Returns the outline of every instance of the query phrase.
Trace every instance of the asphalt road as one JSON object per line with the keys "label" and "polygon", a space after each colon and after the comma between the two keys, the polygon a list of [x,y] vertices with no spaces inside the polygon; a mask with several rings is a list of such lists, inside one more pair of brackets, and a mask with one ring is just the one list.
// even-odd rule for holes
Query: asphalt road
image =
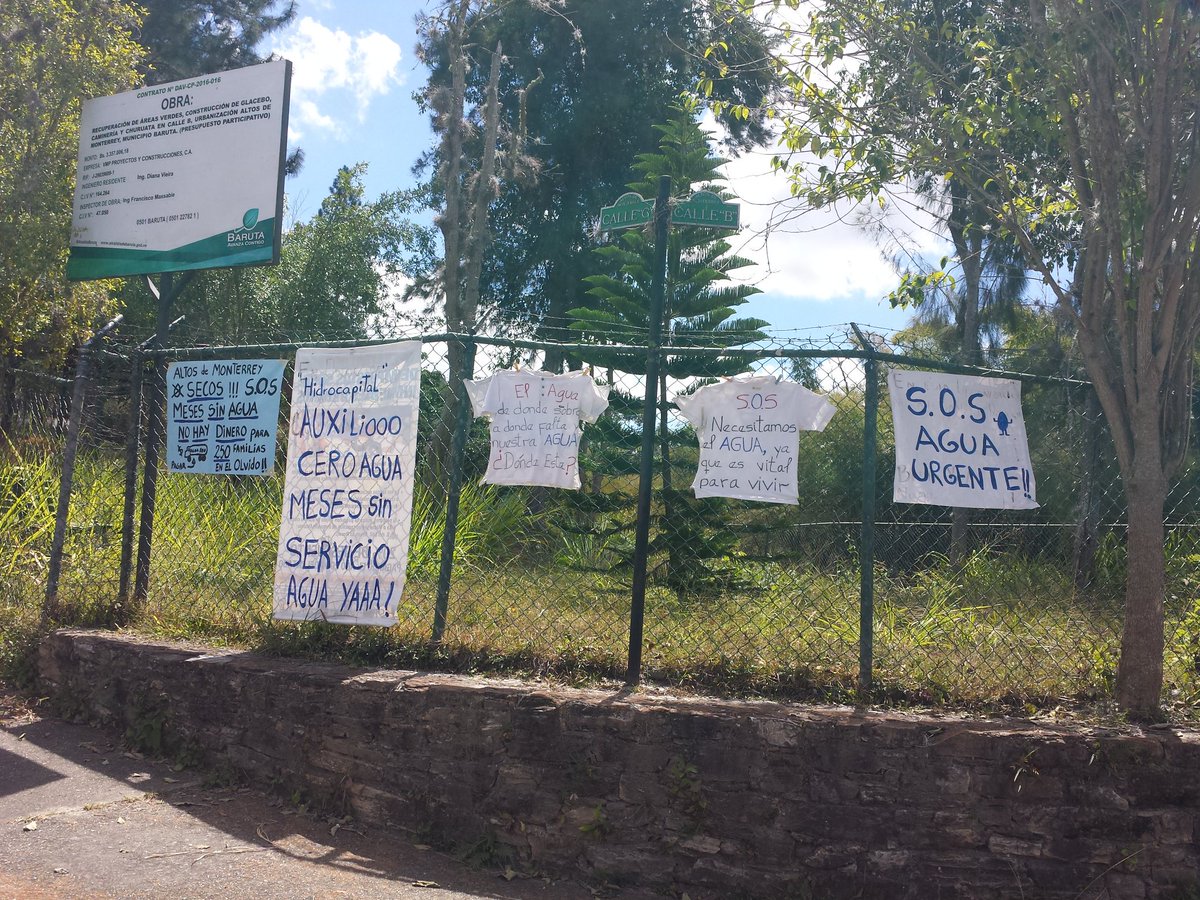
{"label": "asphalt road", "polygon": [[[167,764],[127,750],[113,734],[39,714],[18,696],[0,692],[0,899],[43,900],[47,898],[280,898],[418,898],[422,900],[469,898],[590,900],[598,892],[583,884],[476,867],[400,835],[317,817],[252,788],[206,787],[202,773],[174,770]],[[653,896],[643,892],[600,893],[632,900]]]}

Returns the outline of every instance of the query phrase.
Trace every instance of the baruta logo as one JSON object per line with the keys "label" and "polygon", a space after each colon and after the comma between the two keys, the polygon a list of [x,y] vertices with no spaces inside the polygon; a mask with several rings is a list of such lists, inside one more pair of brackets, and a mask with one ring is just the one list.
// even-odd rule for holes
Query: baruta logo
{"label": "baruta logo", "polygon": [[266,237],[264,231],[255,227],[258,223],[258,215],[259,211],[256,207],[246,210],[242,218],[242,228],[227,232],[227,245],[242,247],[260,247],[266,245]]}

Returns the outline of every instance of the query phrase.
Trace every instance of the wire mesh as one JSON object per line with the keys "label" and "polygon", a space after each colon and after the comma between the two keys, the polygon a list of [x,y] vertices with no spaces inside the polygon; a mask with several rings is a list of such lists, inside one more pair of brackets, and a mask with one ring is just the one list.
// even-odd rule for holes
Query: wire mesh
{"label": "wire mesh", "polygon": [[[517,364],[537,368],[549,353],[589,368],[596,383],[610,387],[608,409],[583,431],[579,491],[481,484],[491,446],[486,421],[472,420],[460,460],[450,452],[455,409],[450,374],[453,340],[424,338],[418,451],[407,583],[394,629],[272,622],[271,597],[281,512],[293,346],[171,350],[166,358],[287,359],[275,468],[268,476],[159,473],[147,596],[122,596],[121,549],[127,451],[152,417],[165,415],[151,366],[145,366],[143,414],[132,424],[134,356],[100,352],[89,384],[61,593],[74,621],[119,620],[155,633],[377,663],[435,660],[436,664],[619,675],[626,661],[644,376],[617,357],[516,338],[478,341],[474,375],[478,379]],[[1043,375],[1024,379],[1023,400],[1040,506],[1030,511],[957,510],[892,502],[893,444],[884,352],[881,356],[875,482],[874,673],[877,695],[948,702],[1015,700],[1049,703],[1108,695],[1115,672],[1124,585],[1124,508],[1114,453],[1089,386]],[[670,399],[662,404],[656,445],[643,657],[646,675],[671,684],[792,695],[848,696],[859,676],[860,554],[866,388],[862,347],[842,337],[820,335],[717,355],[668,350],[664,387],[669,398],[719,376],[748,371],[802,384],[826,396],[837,409],[825,430],[800,432],[796,465],[799,505],[695,497],[690,487],[699,463],[698,436]],[[43,375],[12,372],[2,422],[10,450],[0,469],[1,546],[0,581],[9,599],[37,594],[49,539],[70,382]],[[1167,689],[1196,698],[1200,603],[1195,598],[1200,468],[1194,452],[1168,503]],[[455,464],[462,482],[444,634],[431,643],[442,561],[447,499]],[[990,367],[1033,369],[1028,358],[991,355]],[[1054,374],[1071,374],[1071,361],[1057,360]]]}
{"label": "wire mesh", "polygon": [[[5,383],[0,408],[0,600],[12,609],[39,607],[44,593],[59,495],[63,455],[70,422],[73,380],[43,371],[15,368],[0,372]],[[79,452],[75,465],[75,484],[64,536],[64,562],[58,591],[74,622],[105,622],[116,593],[122,522],[123,485],[121,448],[128,429],[128,366],[122,357],[102,349],[91,350],[83,381]]]}

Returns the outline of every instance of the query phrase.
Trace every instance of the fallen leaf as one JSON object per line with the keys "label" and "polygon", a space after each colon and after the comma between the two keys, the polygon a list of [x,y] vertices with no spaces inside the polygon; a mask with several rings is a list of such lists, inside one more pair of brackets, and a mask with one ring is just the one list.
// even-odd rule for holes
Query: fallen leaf
{"label": "fallen leaf", "polygon": [[57,867],[53,869],[53,873],[57,875],[63,875],[68,874],[68,870],[62,867]]}
{"label": "fallen leaf", "polygon": [[125,821],[124,817],[119,816],[116,821],[117,821],[117,824],[125,824],[126,820]]}
{"label": "fallen leaf", "polygon": [[412,882],[412,886],[427,888],[440,888],[440,886],[437,882],[431,881],[420,880]]}
{"label": "fallen leaf", "polygon": [[178,779],[167,776],[163,778],[163,781],[169,784],[173,784],[178,783]]}
{"label": "fallen leaf", "polygon": [[127,758],[131,759],[138,760],[144,759],[144,755],[138,752],[134,751],[125,751],[122,755]]}
{"label": "fallen leaf", "polygon": [[415,844],[414,848],[421,851],[427,851],[432,849],[430,845],[424,844]]}
{"label": "fallen leaf", "polygon": [[502,875],[505,880],[510,881],[517,877],[517,873],[510,867],[506,867]]}
{"label": "fallen leaf", "polygon": [[31,832],[37,830],[38,826],[38,822],[36,820],[32,820],[24,824],[23,831],[27,832]]}
{"label": "fallen leaf", "polygon": [[330,829],[331,836],[336,836],[338,831],[341,827],[341,823],[334,823]]}

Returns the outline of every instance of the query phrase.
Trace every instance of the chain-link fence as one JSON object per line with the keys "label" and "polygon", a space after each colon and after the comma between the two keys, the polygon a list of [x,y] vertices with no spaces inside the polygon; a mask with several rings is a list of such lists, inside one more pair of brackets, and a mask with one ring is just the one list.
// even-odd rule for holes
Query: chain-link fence
{"label": "chain-link fence", "polygon": [[[1114,677],[1124,585],[1123,503],[1115,459],[1089,385],[1054,374],[1012,374],[1017,368],[1070,370],[1015,356],[985,373],[1019,378],[1040,507],[1026,511],[965,510],[892,503],[894,452],[886,370],[946,366],[858,341],[850,332],[843,340],[689,352],[689,367],[671,367],[669,349],[654,454],[641,663],[646,676],[678,685],[793,696],[850,696],[869,664],[876,695],[950,702],[1015,699],[1044,703],[1107,695]],[[161,634],[397,666],[425,661],[444,666],[620,676],[628,662],[645,377],[587,348],[518,340],[424,337],[418,447],[407,581],[395,628],[387,629],[273,622],[271,598],[282,505],[287,428],[282,426],[273,474],[232,476],[158,473],[148,535],[144,438],[151,417],[165,415],[155,365],[181,359],[285,358],[288,390],[295,345],[176,349],[160,353],[92,348],[57,603],[63,620],[118,622]],[[477,379],[516,365],[537,368],[549,352],[589,369],[595,383],[610,386],[608,409],[585,431],[579,454],[580,490],[481,485],[490,447],[487,422],[467,416],[460,447],[453,439],[456,397],[450,376],[452,351],[466,348]],[[829,398],[837,410],[823,431],[801,432],[794,464],[800,505],[696,497],[690,487],[700,461],[698,436],[669,398],[735,370],[804,384]],[[12,372],[2,421],[8,449],[0,468],[0,579],[8,604],[40,593],[48,558],[59,471],[70,418],[71,380]],[[1181,476],[1169,503],[1167,666],[1168,687],[1192,699],[1200,692],[1200,607],[1192,588],[1200,568],[1196,539],[1200,471],[1194,461]],[[449,507],[454,540],[444,539]],[[290,416],[286,389],[279,421]]]}

